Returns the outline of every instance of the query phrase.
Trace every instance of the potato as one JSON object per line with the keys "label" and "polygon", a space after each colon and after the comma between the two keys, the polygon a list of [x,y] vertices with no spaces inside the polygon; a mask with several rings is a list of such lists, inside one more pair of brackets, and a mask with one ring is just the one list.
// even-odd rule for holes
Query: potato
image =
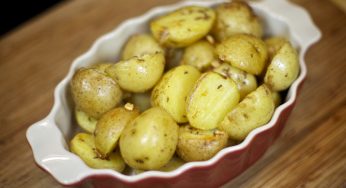
{"label": "potato", "polygon": [[226,63],[224,63],[218,67],[216,67],[213,71],[218,73],[222,75],[232,79],[237,85],[240,95],[240,99],[242,99],[249,93],[253,91],[257,88],[257,83],[256,78],[255,76],[232,66]]}
{"label": "potato", "polygon": [[169,70],[180,65],[180,63],[184,50],[181,48],[166,48],[165,58],[166,60],[166,65],[165,70]]}
{"label": "potato", "polygon": [[241,141],[246,138],[246,137],[252,130],[265,124],[270,120],[274,111],[274,103],[270,89],[266,85],[262,85],[248,95],[231,111],[227,115],[218,126],[219,129],[224,131],[228,133],[230,139]]}
{"label": "potato", "polygon": [[114,63],[97,63],[99,64],[95,64],[89,67],[92,68],[93,68],[99,71],[104,74],[107,74],[105,70]]}
{"label": "potato", "polygon": [[187,6],[157,18],[153,20],[150,24],[150,28],[153,35],[156,40],[161,44],[167,47],[184,47],[189,45],[197,41],[205,36],[210,30],[214,22],[215,18],[215,13],[211,8],[194,6]]}
{"label": "potato", "polygon": [[78,155],[89,167],[99,169],[112,169],[121,172],[123,171],[125,167],[125,163],[121,156],[118,152],[112,153],[106,158],[102,158],[96,151],[94,142],[94,138],[92,135],[84,133],[77,133],[71,141],[70,146],[70,151]]}
{"label": "potato", "polygon": [[217,55],[215,51],[214,46],[208,42],[204,40],[201,40],[191,45],[186,47],[181,61],[181,64],[185,64],[190,65],[195,67],[199,70],[202,71],[206,70],[211,66],[213,62],[217,62],[218,60]]}
{"label": "potato", "polygon": [[260,20],[253,12],[250,6],[244,2],[238,1],[233,1],[230,3],[225,3],[220,5],[215,8],[216,16],[215,24],[212,29],[212,33],[218,41],[222,41],[233,35],[238,34],[250,34],[260,38],[263,34],[262,24]]}
{"label": "potato", "polygon": [[216,153],[222,149],[227,146],[228,140],[228,136],[226,132],[215,129],[211,130],[202,130],[193,128],[189,125],[179,127],[179,136],[177,148],[177,153],[179,157],[186,161],[202,161],[207,160],[213,157]]}
{"label": "potato", "polygon": [[94,118],[89,116],[89,115],[82,111],[77,109],[75,109],[75,117],[78,125],[84,130],[90,133],[94,133],[95,128],[98,120]]}
{"label": "potato", "polygon": [[138,34],[130,37],[130,39],[129,39],[124,47],[122,54],[122,60],[126,60],[135,56],[142,56],[146,54],[156,54],[154,53],[159,52],[163,53],[164,51],[162,47],[158,44],[153,37],[147,34]]}
{"label": "potato", "polygon": [[272,90],[272,95],[275,106],[276,107],[278,107],[281,103],[281,96],[279,92],[273,91]]}
{"label": "potato", "polygon": [[129,59],[121,61],[109,67],[106,71],[112,78],[118,82],[121,88],[127,91],[134,92],[144,92],[150,89],[158,82],[162,75],[164,70],[165,62],[163,53],[158,53],[152,54],[146,54],[142,56],[138,57],[137,56]]}
{"label": "potato", "polygon": [[193,127],[204,130],[208,130],[216,128],[217,126],[224,117],[232,108],[238,104],[240,96],[237,86],[234,81],[229,78],[221,76],[217,73],[213,72],[207,72],[200,77],[194,87],[187,101],[187,116],[190,123]]}
{"label": "potato", "polygon": [[[181,158],[173,156],[172,158],[167,164],[157,170],[160,171],[167,172],[172,171],[178,168],[184,164],[185,164],[185,160],[184,162]],[[139,174],[145,172],[145,170],[133,169],[133,173],[135,174]]]}
{"label": "potato", "polygon": [[116,81],[104,74],[100,71],[94,68],[82,68],[77,70],[73,77],[71,81],[71,88],[72,96],[77,108],[95,119],[99,119],[101,115],[118,105],[121,101],[122,97],[122,91]]}
{"label": "potato", "polygon": [[164,110],[158,107],[154,107],[147,110],[140,115],[127,126],[125,128],[120,138],[120,148],[121,154],[128,165],[133,168],[143,170],[151,170],[158,169],[167,164],[172,157],[175,151],[178,139],[178,126],[171,116]]}
{"label": "potato", "polygon": [[94,135],[95,137],[95,145],[98,152],[103,156],[107,156],[113,151],[117,144],[121,134],[125,126],[139,115],[139,111],[136,109],[128,110],[123,107],[119,107],[109,111],[102,116],[97,123]]}
{"label": "potato", "polygon": [[298,56],[296,50],[289,43],[285,43],[278,51],[274,56],[272,60],[267,69],[264,79],[264,81],[272,90],[277,91],[282,91],[288,88],[293,82],[297,77],[299,72],[299,67]]}
{"label": "potato", "polygon": [[230,64],[235,67],[254,75],[260,75],[266,63],[268,55],[266,46],[264,42],[260,39],[250,35],[240,34],[242,35],[234,35],[223,41],[216,47],[216,51],[220,59]]}
{"label": "potato", "polygon": [[192,66],[188,65],[182,65],[172,69],[166,73],[158,84],[154,88],[152,92],[151,100],[153,106],[158,106],[166,110],[173,118],[176,122],[181,123],[187,122],[186,111],[186,100],[188,96],[190,91],[199,77],[200,77],[200,73],[197,69]]}
{"label": "potato", "polygon": [[151,93],[149,90],[148,92],[142,93],[136,93],[132,94],[130,98],[129,97],[129,102],[133,104],[142,112],[150,108],[151,106]]}
{"label": "potato", "polygon": [[282,37],[272,37],[267,39],[266,38],[265,42],[267,46],[269,58],[269,60],[273,60],[272,59],[274,56],[284,44],[289,43],[287,39]]}

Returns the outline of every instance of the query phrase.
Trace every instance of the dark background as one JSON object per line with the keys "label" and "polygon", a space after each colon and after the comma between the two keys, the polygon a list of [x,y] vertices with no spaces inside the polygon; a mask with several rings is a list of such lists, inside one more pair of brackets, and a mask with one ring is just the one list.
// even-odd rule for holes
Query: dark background
{"label": "dark background", "polygon": [[44,11],[60,2],[64,1],[62,0],[2,0],[0,4],[0,36],[2,36],[7,33],[19,26],[19,25],[32,18],[36,16]]}

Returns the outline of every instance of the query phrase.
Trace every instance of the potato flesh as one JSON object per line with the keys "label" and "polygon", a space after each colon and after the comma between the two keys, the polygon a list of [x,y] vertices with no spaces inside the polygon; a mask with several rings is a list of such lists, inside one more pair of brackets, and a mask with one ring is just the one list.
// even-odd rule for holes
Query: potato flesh
{"label": "potato flesh", "polygon": [[200,76],[200,72],[192,66],[188,65],[182,65],[170,70],[170,71],[165,74],[161,80],[155,87],[152,92],[151,102],[153,106],[159,106],[167,111],[173,118],[177,123],[183,123],[188,121],[186,114],[186,100],[189,94],[195,83]]}
{"label": "potato flesh", "polygon": [[150,24],[150,28],[152,33],[154,37],[158,42],[164,46],[169,47],[184,47],[189,45],[199,40],[205,36],[210,30],[214,22],[215,18],[215,14],[213,10],[209,8],[205,7],[191,6],[182,8],[153,20]]}
{"label": "potato flesh", "polygon": [[250,35],[246,35],[240,34],[242,35],[234,35],[228,38],[223,41],[216,47],[216,51],[220,59],[230,64],[235,67],[247,72],[251,74],[258,75],[262,72],[265,66],[268,56],[267,52],[267,48],[264,42],[260,39]]}
{"label": "potato flesh", "polygon": [[96,129],[97,119],[94,118],[89,116],[89,115],[82,111],[77,109],[75,109],[75,117],[78,125],[84,130],[90,133],[94,133],[95,127]]}
{"label": "potato flesh", "polygon": [[121,172],[123,171],[125,167],[125,163],[121,156],[120,156],[119,152],[112,153],[106,158],[102,158],[96,151],[94,142],[94,138],[92,135],[84,133],[77,133],[71,141],[70,146],[70,150],[74,153],[78,155],[89,167],[99,169],[112,169]]}
{"label": "potato flesh", "polygon": [[271,62],[268,67],[267,71],[264,78],[264,81],[272,90],[277,91],[282,91],[288,88],[293,82],[297,77],[299,72],[299,67],[298,56],[296,50],[288,43],[287,43],[282,46],[274,56]]}
{"label": "potato flesh", "polygon": [[265,85],[262,85],[248,95],[231,111],[227,114],[218,127],[219,129],[227,132],[230,139],[236,140],[240,141],[246,138],[246,137],[252,130],[265,124],[271,119],[275,107],[274,104],[270,89]]}
{"label": "potato flesh", "polygon": [[202,71],[206,70],[211,66],[213,62],[217,62],[218,61],[216,53],[213,45],[208,42],[204,40],[195,43],[185,48],[185,50],[180,64],[184,64],[193,66],[199,70]]}
{"label": "potato flesh", "polygon": [[130,38],[127,42],[122,53],[122,60],[126,60],[135,56],[142,56],[146,54],[154,54],[158,52],[159,52],[163,53],[164,51],[162,47],[157,43],[153,37],[147,34],[138,34],[130,37]]}
{"label": "potato flesh", "polygon": [[142,56],[138,57],[137,56],[117,63],[105,70],[112,78],[118,82],[121,88],[127,91],[134,92],[144,92],[150,89],[158,82],[162,75],[164,70],[165,62],[163,53],[157,53],[153,54],[146,54]]}
{"label": "potato flesh", "polygon": [[216,18],[214,26],[212,30],[212,33],[218,41],[224,40],[233,35],[238,34],[250,34],[260,38],[263,34],[263,31],[260,19],[254,14],[250,6],[244,2],[234,1],[230,3],[225,3],[220,5],[215,8]]}
{"label": "potato flesh", "polygon": [[122,91],[116,81],[104,74],[100,71],[96,69],[92,68],[83,68],[78,70],[74,75],[71,82],[71,88],[72,96],[77,108],[84,112],[95,119],[100,119],[101,115],[113,108],[121,102],[122,96]]}
{"label": "potato flesh", "polygon": [[228,136],[226,132],[215,129],[213,130],[202,130],[193,128],[189,125],[179,127],[179,136],[177,148],[177,153],[179,157],[186,161],[202,161],[207,160],[211,158],[218,152],[226,146],[228,142]]}
{"label": "potato flesh", "polygon": [[153,107],[144,112],[134,120],[127,126],[125,128],[120,138],[120,148],[121,154],[128,165],[135,169],[146,170],[151,170],[158,169],[167,164],[172,157],[175,151],[178,139],[178,126],[171,116],[164,110],[158,107]]}
{"label": "potato flesh", "polygon": [[216,128],[225,115],[239,102],[240,95],[236,85],[230,78],[223,77],[217,73],[209,72],[202,75],[197,82],[192,90],[187,102],[187,116],[191,126],[200,129],[204,130],[208,130]]}
{"label": "potato flesh", "polygon": [[242,99],[248,94],[253,91],[257,88],[257,83],[256,78],[255,76],[232,66],[226,63],[224,63],[218,67],[216,67],[213,71],[218,73],[222,75],[232,79],[237,85],[240,95],[240,99]]}
{"label": "potato flesh", "polygon": [[139,115],[139,111],[136,109],[128,110],[122,107],[120,107],[112,110],[106,113],[101,117],[97,123],[94,135],[95,135],[95,145],[98,152],[103,156],[107,156],[114,150],[117,145],[118,141],[123,130],[127,124]]}

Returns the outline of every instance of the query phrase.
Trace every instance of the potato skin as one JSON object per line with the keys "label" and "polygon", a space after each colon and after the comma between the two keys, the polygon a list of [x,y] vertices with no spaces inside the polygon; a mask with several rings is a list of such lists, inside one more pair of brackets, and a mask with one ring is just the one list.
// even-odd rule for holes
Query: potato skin
{"label": "potato skin", "polygon": [[121,61],[109,67],[106,71],[112,78],[118,82],[121,88],[127,91],[138,93],[140,92],[144,92],[150,89],[158,82],[162,75],[164,70],[165,62],[163,53],[156,53],[154,54],[146,54],[142,56],[138,57],[136,56],[131,58],[127,60]]}
{"label": "potato skin", "polygon": [[151,35],[145,34],[137,34],[130,37],[130,38],[125,45],[122,54],[122,60],[126,60],[135,56],[142,56],[146,54],[154,54],[157,52],[165,53],[162,47],[155,40]]}
{"label": "potato skin", "polygon": [[215,24],[212,29],[212,33],[218,41],[224,40],[233,35],[238,34],[250,34],[255,36],[261,38],[263,34],[263,30],[262,25],[260,20],[253,12],[251,7],[247,3],[240,1],[233,1],[230,3],[225,3],[220,5],[215,8],[216,16]]}
{"label": "potato skin", "polygon": [[73,77],[71,81],[71,88],[72,96],[77,108],[95,119],[99,119],[101,115],[113,108],[121,102],[122,96],[122,91],[116,81],[104,74],[100,71],[96,69],[92,68],[82,68],[77,70]]}
{"label": "potato skin", "polygon": [[160,81],[154,88],[152,92],[151,100],[152,102],[152,106],[158,106],[166,110],[173,118],[176,122],[180,123],[184,123],[188,121],[186,115],[186,100],[189,94],[195,83],[201,74],[197,69],[192,66],[188,65],[181,65],[169,71],[164,75]]}
{"label": "potato skin", "polygon": [[222,149],[227,146],[228,140],[228,136],[226,132],[217,129],[209,130],[202,130],[193,128],[189,125],[179,127],[179,136],[177,148],[177,153],[179,157],[186,161],[202,161],[207,160],[211,158],[218,152]]}
{"label": "potato skin", "polygon": [[217,54],[216,54],[214,46],[207,41],[206,40],[202,40],[197,42],[186,47],[180,64],[184,65],[184,64],[193,66],[199,70],[202,71],[206,70],[211,67],[212,63],[214,62],[218,62]]}
{"label": "potato skin", "polygon": [[293,48],[291,44],[287,43],[282,46],[274,56],[271,62],[268,67],[264,78],[264,82],[274,91],[282,91],[288,88],[293,82],[297,77],[299,73],[299,67],[298,56],[296,50]]}
{"label": "potato skin", "polygon": [[142,112],[150,108],[151,106],[151,91],[147,91],[149,92],[141,93],[133,93],[129,99],[128,101],[133,104]]}
{"label": "potato skin", "polygon": [[242,99],[249,93],[253,91],[257,88],[257,81],[255,76],[232,66],[226,63],[224,63],[219,66],[219,67],[214,68],[214,70],[213,71],[218,73],[222,75],[232,79],[237,85],[240,95],[240,99]]}
{"label": "potato skin", "polygon": [[137,109],[129,110],[128,110],[123,107],[118,107],[109,111],[102,116],[97,123],[94,135],[95,137],[95,145],[97,150],[101,155],[106,157],[107,156],[112,152],[117,145],[118,141],[123,130],[127,124],[134,119],[139,115],[139,111]]}
{"label": "potato skin", "polygon": [[75,109],[75,116],[77,123],[81,128],[89,133],[94,133],[96,126],[98,120],[94,118],[89,116],[89,115],[82,111],[77,109]]}
{"label": "potato skin", "polygon": [[219,125],[218,128],[228,133],[230,139],[236,140],[240,141],[246,138],[246,137],[252,130],[265,124],[271,119],[275,107],[274,104],[270,89],[265,85],[263,84],[244,98],[234,109],[227,114],[227,115]]}
{"label": "potato skin", "polygon": [[289,42],[286,38],[275,36],[276,37],[272,37],[265,40],[265,42],[267,46],[269,58],[269,60],[273,60],[272,59],[274,56],[280,49],[284,44],[289,43]]}
{"label": "potato skin", "polygon": [[214,22],[215,18],[215,14],[213,9],[205,7],[191,6],[187,6],[162,16],[158,18],[153,20],[150,24],[150,28],[153,35],[156,40],[161,44],[166,47],[175,47],[175,48],[187,46],[197,41],[205,36],[210,30]]}
{"label": "potato skin", "polygon": [[178,139],[178,126],[171,116],[164,110],[158,107],[153,107],[144,112],[140,115],[127,126],[125,128],[120,138],[120,148],[121,154],[128,165],[133,168],[143,170],[151,170],[158,169],[167,164],[172,157],[175,151]]}
{"label": "potato skin", "polygon": [[121,156],[120,156],[119,152],[112,153],[106,158],[102,158],[96,151],[94,142],[94,138],[92,135],[84,133],[79,133],[74,136],[70,143],[70,151],[78,155],[89,167],[99,169],[112,169],[121,172],[123,171],[125,167],[125,163]]}
{"label": "potato skin", "polygon": [[250,35],[241,34],[239,35],[234,35],[228,38],[223,41],[216,47],[216,51],[220,59],[230,64],[235,67],[254,75],[260,75],[264,68],[268,57],[267,48],[264,42],[260,39]]}
{"label": "potato skin", "polygon": [[206,130],[210,130],[216,128],[217,126],[223,118],[232,108],[238,104],[240,96],[238,89],[234,81],[229,78],[221,76],[220,74],[213,72],[207,72],[202,75],[198,80],[195,85],[190,94],[187,103],[187,116],[191,126],[199,129]]}

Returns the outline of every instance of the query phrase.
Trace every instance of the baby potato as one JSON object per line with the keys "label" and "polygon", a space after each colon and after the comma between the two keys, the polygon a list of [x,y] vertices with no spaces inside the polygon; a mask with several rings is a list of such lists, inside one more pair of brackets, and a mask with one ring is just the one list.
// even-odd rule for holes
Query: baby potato
{"label": "baby potato", "polygon": [[106,157],[107,156],[113,151],[117,144],[121,134],[125,126],[139,115],[139,111],[136,109],[128,110],[123,107],[119,107],[109,111],[102,116],[101,117],[97,123],[94,135],[95,137],[95,145],[97,150],[101,155]]}
{"label": "baby potato", "polygon": [[218,60],[217,55],[215,51],[214,46],[208,42],[204,40],[201,40],[191,45],[186,47],[181,61],[181,64],[185,64],[193,66],[197,68],[197,69],[201,71],[206,70],[211,66],[213,62],[217,62]]}
{"label": "baby potato", "polygon": [[273,91],[272,90],[272,95],[275,106],[276,107],[278,107],[281,103],[281,96],[279,92]]}
{"label": "baby potato", "polygon": [[99,64],[95,64],[90,67],[91,68],[93,68],[99,71],[104,74],[107,74],[105,70],[114,63],[97,63]]}
{"label": "baby potato", "polygon": [[246,138],[246,137],[252,130],[265,124],[270,120],[274,111],[274,102],[270,90],[267,86],[263,84],[244,98],[234,109],[227,114],[227,115],[219,125],[218,128],[228,133],[230,139],[241,141]]}
{"label": "baby potato", "polygon": [[[172,171],[178,168],[184,164],[185,164],[185,160],[184,162],[181,158],[173,156],[171,160],[165,165],[157,170],[157,171],[161,171],[166,172]],[[133,169],[133,173],[135,174],[139,174],[145,172],[145,170]]]}
{"label": "baby potato", "polygon": [[266,38],[265,42],[267,46],[269,58],[271,61],[274,56],[284,44],[289,43],[287,39],[282,37],[272,37],[267,39]]}
{"label": "baby potato", "polygon": [[259,18],[254,14],[252,9],[247,3],[240,1],[233,1],[230,3],[225,3],[220,5],[215,8],[216,16],[215,24],[212,29],[212,33],[218,41],[222,41],[233,35],[238,34],[250,34],[255,36],[259,38],[263,35],[263,31],[261,22]]}
{"label": "baby potato", "polygon": [[177,148],[177,153],[179,157],[186,161],[202,161],[207,160],[211,158],[218,152],[222,149],[227,146],[228,140],[228,136],[226,132],[215,129],[211,130],[202,130],[193,128],[189,125],[179,127],[179,136]]}
{"label": "baby potato", "polygon": [[77,123],[82,129],[90,133],[94,133],[95,128],[98,120],[94,118],[89,116],[89,115],[82,111],[77,109],[75,109],[75,115]]}
{"label": "baby potato", "polygon": [[129,99],[129,102],[133,104],[142,112],[150,108],[151,106],[151,92],[146,92],[144,93],[133,93]]}
{"label": "baby potato", "polygon": [[181,65],[177,67],[172,69],[165,74],[160,81],[154,88],[152,92],[151,100],[153,106],[158,106],[164,109],[172,116],[175,121],[179,123],[183,123],[188,121],[186,115],[186,100],[189,94],[195,83],[200,76],[200,72],[192,66],[188,65]]}
{"label": "baby potato", "polygon": [[126,60],[135,56],[142,56],[146,54],[156,54],[154,53],[159,52],[163,53],[164,51],[162,47],[157,43],[153,37],[147,34],[139,34],[131,36],[124,47],[122,54],[122,60]]}
{"label": "baby potato", "polygon": [[242,99],[249,93],[253,91],[257,88],[257,83],[256,78],[255,76],[232,66],[226,63],[224,63],[219,66],[220,67],[216,67],[213,71],[218,73],[224,76],[232,79],[237,85],[240,95],[240,99]]}
{"label": "baby potato", "polygon": [[233,80],[229,78],[221,76],[220,74],[213,72],[207,72],[200,77],[196,83],[187,101],[187,117],[192,127],[204,130],[210,130],[216,128],[219,123],[232,108],[238,104],[240,96],[237,86]]}
{"label": "baby potato", "polygon": [[123,171],[125,167],[125,163],[121,156],[118,152],[112,153],[106,158],[102,158],[96,151],[94,142],[94,138],[92,135],[84,133],[77,133],[71,141],[70,146],[70,150],[81,158],[89,167],[99,169],[112,169],[121,172]]}
{"label": "baby potato", "polygon": [[121,88],[127,91],[138,93],[139,92],[144,92],[150,89],[158,82],[162,75],[164,70],[165,63],[165,59],[163,53],[158,52],[154,54],[146,54],[142,56],[137,57],[137,56],[130,58],[131,59],[121,61],[109,67],[106,71],[112,78],[118,82]]}
{"label": "baby potato", "polygon": [[197,41],[205,36],[210,30],[214,22],[215,18],[215,13],[211,8],[194,6],[187,6],[157,18],[153,20],[150,24],[150,28],[152,33],[154,37],[158,42],[164,46],[169,47],[175,47],[175,48],[187,46]]}
{"label": "baby potato", "polygon": [[260,39],[250,35],[240,34],[242,35],[234,35],[223,41],[216,47],[216,51],[220,59],[230,64],[235,67],[254,75],[260,75],[266,63],[268,55],[266,46],[264,42]]}
{"label": "baby potato", "polygon": [[178,126],[171,116],[164,110],[158,107],[153,107],[144,112],[131,122],[130,124],[126,126],[120,138],[120,148],[121,154],[128,165],[133,168],[143,170],[154,170],[162,167],[170,161],[175,151],[178,139]]}
{"label": "baby potato", "polygon": [[104,74],[100,71],[94,68],[82,68],[77,70],[73,77],[71,81],[71,88],[72,96],[77,108],[95,119],[99,119],[101,115],[113,108],[121,102],[122,96],[122,91],[116,81]]}
{"label": "baby potato", "polygon": [[264,78],[264,82],[273,90],[276,91],[282,91],[288,88],[293,82],[297,77],[299,72],[299,67],[298,56],[296,51],[292,46],[290,43],[285,43],[278,51],[274,56],[271,62],[268,67]]}

